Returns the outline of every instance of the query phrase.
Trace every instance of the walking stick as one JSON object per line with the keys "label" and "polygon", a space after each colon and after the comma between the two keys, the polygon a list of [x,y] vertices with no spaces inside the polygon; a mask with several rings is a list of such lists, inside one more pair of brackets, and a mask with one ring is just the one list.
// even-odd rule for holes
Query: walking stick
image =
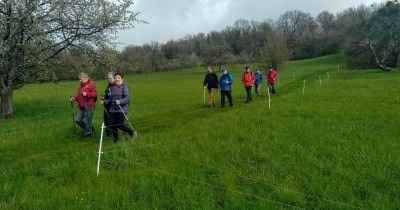
{"label": "walking stick", "polygon": [[74,134],[76,131],[76,127],[74,118],[75,116],[73,104],[73,101],[72,100],[70,101],[72,113],[72,119]]}
{"label": "walking stick", "polygon": [[124,111],[120,105],[118,105],[118,106],[123,114],[125,118],[125,119],[128,123],[132,130],[134,131],[134,129],[132,125],[124,112]]}

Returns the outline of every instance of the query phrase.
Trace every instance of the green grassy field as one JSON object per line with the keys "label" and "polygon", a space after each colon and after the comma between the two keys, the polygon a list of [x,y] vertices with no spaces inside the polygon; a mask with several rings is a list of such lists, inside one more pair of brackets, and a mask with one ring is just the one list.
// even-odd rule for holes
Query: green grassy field
{"label": "green grassy field", "polygon": [[[202,81],[206,70],[201,68],[189,69],[178,71],[127,76],[125,80],[131,87],[132,101],[129,117],[138,131],[140,138],[136,141],[123,138],[120,144],[114,145],[111,138],[104,138],[100,174],[96,177],[96,168],[103,110],[99,104],[95,112],[94,123],[97,132],[92,139],[84,139],[82,131],[73,132],[72,113],[68,97],[77,91],[78,81],[57,84],[32,84],[15,91],[15,117],[9,120],[0,119],[0,209],[241,209],[400,209],[400,168],[399,91],[400,72],[385,73],[378,70],[353,71],[337,69],[342,57],[334,55],[310,60],[288,62],[279,70],[280,78],[276,96],[271,97],[271,108],[269,108],[264,84],[262,97],[254,98],[251,103],[245,105],[245,91],[239,81],[244,66],[227,67],[234,75],[233,108],[207,108],[203,102]],[[99,90],[104,91],[106,81],[95,81]],[[305,93],[303,96],[303,83],[306,79]]]}

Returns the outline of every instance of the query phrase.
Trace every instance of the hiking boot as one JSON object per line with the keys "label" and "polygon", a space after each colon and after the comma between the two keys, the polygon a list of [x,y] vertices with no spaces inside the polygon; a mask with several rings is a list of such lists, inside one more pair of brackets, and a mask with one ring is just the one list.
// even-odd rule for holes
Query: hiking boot
{"label": "hiking boot", "polygon": [[133,132],[129,134],[129,137],[132,139],[136,139],[138,136],[137,132],[135,131],[133,131]]}

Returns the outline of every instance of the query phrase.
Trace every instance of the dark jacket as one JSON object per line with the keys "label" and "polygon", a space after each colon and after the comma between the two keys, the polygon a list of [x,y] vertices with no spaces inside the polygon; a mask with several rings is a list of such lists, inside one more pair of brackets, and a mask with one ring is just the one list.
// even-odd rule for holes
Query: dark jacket
{"label": "dark jacket", "polygon": [[232,90],[231,86],[233,82],[232,76],[228,73],[229,74],[225,74],[221,76],[220,81],[220,85],[221,91],[230,91]]}
{"label": "dark jacket", "polygon": [[[103,100],[109,100],[111,95],[111,88],[115,85],[113,84],[108,84],[107,88],[105,90],[105,94]],[[108,112],[109,108],[110,110],[111,104],[106,105],[105,103],[104,105],[105,108]]]}
{"label": "dark jacket", "polygon": [[[95,107],[95,103],[97,98],[97,90],[92,80],[89,80],[85,83],[81,84],[79,88],[78,93],[75,97],[77,103],[80,108]],[[82,92],[86,92],[86,96],[84,96],[83,97]]]}
{"label": "dark jacket", "polygon": [[116,105],[115,101],[118,100],[120,101],[120,105],[122,108],[125,114],[127,114],[129,109],[130,99],[130,91],[128,85],[124,84],[123,84],[119,86],[115,85],[110,87],[110,94],[109,98],[104,100],[104,105],[106,106],[110,106],[109,112],[111,113],[115,113],[122,112],[119,106],[117,105]]}
{"label": "dark jacket", "polygon": [[218,88],[219,83],[218,79],[218,75],[217,77],[216,73],[212,72],[213,73],[207,73],[204,79],[203,86],[205,86],[207,84],[208,89],[214,88]]}

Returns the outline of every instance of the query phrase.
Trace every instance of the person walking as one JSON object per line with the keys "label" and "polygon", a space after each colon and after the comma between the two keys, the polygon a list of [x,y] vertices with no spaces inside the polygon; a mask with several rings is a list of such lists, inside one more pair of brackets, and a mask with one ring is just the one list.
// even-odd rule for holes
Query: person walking
{"label": "person walking", "polygon": [[118,143],[119,139],[118,133],[118,129],[119,129],[129,134],[130,137],[135,138],[137,137],[137,133],[133,129],[124,123],[125,117],[128,113],[130,101],[130,92],[128,84],[124,84],[124,75],[120,72],[116,72],[114,75],[114,85],[110,87],[110,96],[102,102],[105,106],[110,106],[109,112],[110,116],[110,126],[112,134],[114,139],[114,143]]}
{"label": "person walking", "polygon": [[232,94],[231,95],[232,89],[232,87],[231,86],[233,82],[233,79],[226,69],[224,69],[222,70],[223,74],[220,78],[220,82],[221,94],[221,108],[224,108],[225,106],[225,96],[227,96],[229,103],[230,107],[234,106],[233,105]]}
{"label": "person walking", "polygon": [[266,76],[267,77],[268,85],[268,94],[273,95],[276,93],[275,88],[275,84],[278,78],[278,75],[275,69],[271,66],[270,65],[269,70]]}
{"label": "person walking", "polygon": [[[110,123],[111,121],[109,112],[111,107],[110,104],[107,105],[103,103],[104,109],[103,117],[106,134],[108,137],[112,136],[112,132],[110,128],[111,123]],[[111,95],[111,90],[114,85],[114,72],[109,72],[106,77],[108,84],[105,90],[105,93],[102,98],[103,102],[105,100],[109,100]]]}
{"label": "person walking", "polygon": [[246,90],[247,95],[246,99],[246,103],[250,102],[252,100],[251,91],[252,88],[255,82],[255,77],[253,73],[250,68],[251,67],[246,66],[245,69],[246,70],[243,75],[241,80]]}
{"label": "person walking", "polygon": [[81,72],[78,76],[80,83],[78,92],[76,96],[71,96],[70,99],[72,101],[76,101],[78,105],[79,109],[77,114],[74,119],[75,123],[77,123],[83,130],[84,128],[84,133],[85,137],[91,137],[94,130],[92,123],[93,116],[95,107],[95,103],[97,99],[97,90],[94,83],[90,78],[87,73]]}
{"label": "person walking", "polygon": [[257,96],[260,96],[260,92],[261,86],[263,79],[263,75],[259,72],[261,71],[257,69],[255,73],[255,92]]}
{"label": "person walking", "polygon": [[206,75],[205,76],[203,84],[204,89],[208,89],[209,98],[208,101],[209,107],[214,107],[216,106],[215,99],[215,92],[219,85],[218,77],[216,73],[210,68],[212,67],[208,67],[208,71]]}

